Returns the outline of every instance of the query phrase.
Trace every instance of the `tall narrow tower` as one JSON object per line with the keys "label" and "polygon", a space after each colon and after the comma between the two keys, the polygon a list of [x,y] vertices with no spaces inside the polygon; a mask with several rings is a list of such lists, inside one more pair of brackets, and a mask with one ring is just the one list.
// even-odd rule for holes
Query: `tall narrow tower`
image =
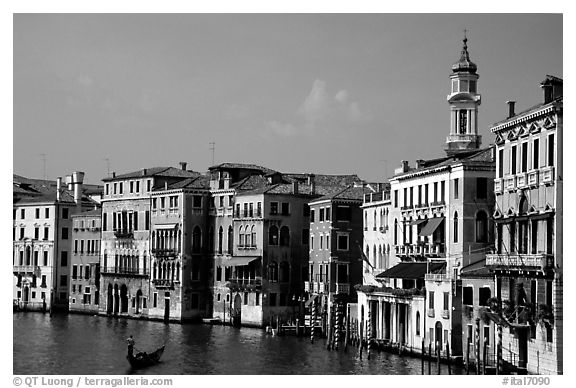
{"label": "tall narrow tower", "polygon": [[463,42],[463,46],[459,61],[452,65],[451,84],[451,93],[447,96],[447,100],[450,105],[451,123],[450,134],[447,138],[446,154],[449,156],[462,152],[474,150],[479,148],[481,144],[481,137],[478,133],[478,108],[481,103],[481,96],[477,92],[477,81],[479,77],[477,73],[477,66],[470,59],[467,43],[466,33]]}

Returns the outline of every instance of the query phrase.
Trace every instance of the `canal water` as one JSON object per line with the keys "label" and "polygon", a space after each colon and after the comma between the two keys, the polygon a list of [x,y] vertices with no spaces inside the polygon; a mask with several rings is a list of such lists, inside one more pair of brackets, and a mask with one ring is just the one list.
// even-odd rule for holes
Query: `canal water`
{"label": "canal water", "polygon": [[[308,338],[299,338],[291,336],[275,337],[268,335],[261,329],[245,328],[238,329],[229,326],[193,324],[167,324],[156,322],[81,315],[52,315],[28,312],[13,314],[13,373],[17,375],[36,374],[94,374],[117,375],[142,374],[165,375],[222,374],[386,374],[406,375],[421,373],[421,359],[399,356],[395,354],[374,352],[370,360],[358,358],[358,348],[350,347],[347,353],[325,350],[323,339],[317,339],[313,345]],[[138,371],[132,371],[126,358],[127,347],[125,340],[130,334],[134,335],[137,350],[151,351],[165,343],[166,349],[160,364]],[[463,374],[462,368],[453,368],[453,374]],[[441,373],[447,375],[447,366],[442,364]],[[436,365],[432,364],[432,374],[437,374]]]}

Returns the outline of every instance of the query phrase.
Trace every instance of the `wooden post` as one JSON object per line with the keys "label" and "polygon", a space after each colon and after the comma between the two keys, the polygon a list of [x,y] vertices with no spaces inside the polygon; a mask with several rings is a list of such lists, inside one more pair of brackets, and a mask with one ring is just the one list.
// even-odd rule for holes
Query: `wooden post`
{"label": "wooden post", "polygon": [[424,375],[425,363],[425,347],[424,340],[422,340],[422,344],[421,359],[421,374]]}
{"label": "wooden post", "polygon": [[484,338],[483,348],[483,352],[482,363],[483,364],[482,371],[483,371],[482,374],[485,375],[486,373],[486,368],[487,350],[487,346],[486,342],[487,338]]}
{"label": "wooden post", "polygon": [[372,320],[371,319],[371,302],[369,302],[368,307],[368,312],[366,324],[367,325],[366,329],[367,339],[367,359],[370,360],[371,356],[371,339],[372,335],[371,324]]}
{"label": "wooden post", "polygon": [[440,357],[440,342],[438,341],[436,341],[436,345],[437,361],[437,374],[439,375],[441,374]]}
{"label": "wooden post", "polygon": [[362,317],[360,321],[359,332],[359,358],[362,359],[362,351],[363,346],[362,342],[363,338],[363,330],[364,322]]}
{"label": "wooden post", "polygon": [[431,370],[432,352],[432,343],[431,339],[429,345],[428,362],[428,375],[431,375]]}
{"label": "wooden post", "polygon": [[335,345],[334,347],[337,352],[339,348],[339,346],[341,329],[342,321],[342,316],[341,303],[337,303],[336,313],[335,334]]}
{"label": "wooden post", "polygon": [[470,339],[468,339],[467,343],[466,360],[466,374],[469,375],[469,363],[470,345]]}
{"label": "wooden post", "polygon": [[316,311],[315,304],[315,300],[313,300],[311,304],[310,323],[311,328],[310,335],[310,339],[312,344],[314,343],[315,327]]}
{"label": "wooden post", "polygon": [[345,337],[344,348],[344,352],[347,352],[348,345],[350,333],[350,321],[349,323],[350,317],[350,307],[348,304],[346,307],[345,327]]}
{"label": "wooden post", "polygon": [[300,335],[300,319],[298,318],[296,318],[296,336],[299,337]]}
{"label": "wooden post", "polygon": [[450,343],[446,342],[446,353],[448,368],[448,374],[451,375],[451,366],[450,351],[449,344]]}
{"label": "wooden post", "polygon": [[480,348],[480,319],[476,317],[475,324],[475,330],[476,334],[475,339],[475,348],[476,370],[476,374],[479,375],[481,371],[480,368],[481,359]]}
{"label": "wooden post", "polygon": [[498,325],[497,328],[498,334],[497,353],[496,370],[496,374],[500,374],[503,373],[502,366],[503,366],[502,361],[502,329],[501,325]]}
{"label": "wooden post", "polygon": [[333,326],[333,308],[331,308],[329,314],[327,314],[327,333],[326,348],[327,350],[331,350],[332,346]]}

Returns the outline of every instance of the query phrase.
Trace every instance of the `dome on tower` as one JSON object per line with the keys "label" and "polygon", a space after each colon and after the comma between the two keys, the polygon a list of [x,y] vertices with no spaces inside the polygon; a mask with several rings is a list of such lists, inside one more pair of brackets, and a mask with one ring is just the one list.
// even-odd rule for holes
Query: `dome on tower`
{"label": "dome on tower", "polygon": [[467,72],[465,73],[475,74],[477,70],[477,66],[470,59],[467,46],[467,40],[466,36],[463,40],[463,46],[460,57],[459,61],[452,65],[452,71],[456,73]]}

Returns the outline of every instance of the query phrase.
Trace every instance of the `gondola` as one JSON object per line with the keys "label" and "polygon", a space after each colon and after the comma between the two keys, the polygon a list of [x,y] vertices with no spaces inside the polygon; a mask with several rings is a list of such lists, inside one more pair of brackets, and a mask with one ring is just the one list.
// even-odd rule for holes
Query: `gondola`
{"label": "gondola", "polygon": [[158,363],[165,349],[165,344],[151,353],[139,352],[135,355],[129,351],[127,358],[132,368],[142,368],[150,366]]}

